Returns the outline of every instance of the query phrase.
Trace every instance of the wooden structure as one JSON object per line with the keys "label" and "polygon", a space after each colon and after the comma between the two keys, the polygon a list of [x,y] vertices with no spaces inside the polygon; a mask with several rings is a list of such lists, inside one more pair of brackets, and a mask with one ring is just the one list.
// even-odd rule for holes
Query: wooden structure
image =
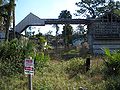
{"label": "wooden structure", "polygon": [[88,42],[90,50],[93,54],[103,54],[104,52],[103,48],[108,48],[112,51],[118,49],[120,49],[120,16],[117,15],[117,14],[110,12],[108,13],[107,13],[93,20],[89,19],[41,19],[37,16],[31,13],[24,18],[21,22],[16,25],[15,30],[18,33],[20,33],[24,31],[27,27],[32,26],[45,26],[47,24],[86,24],[88,28],[88,34],[87,32],[88,38]]}
{"label": "wooden structure", "polygon": [[91,22],[88,26],[88,41],[90,49],[90,51],[94,54],[103,54],[104,52],[103,48],[104,50],[104,48],[108,48],[112,51],[118,49],[120,49],[120,16],[117,15],[117,14],[109,12],[110,13],[107,13],[103,15],[102,16],[97,18]]}
{"label": "wooden structure", "polygon": [[24,31],[24,29],[25,31],[27,27],[32,26],[44,26],[48,24],[50,25],[51,24],[89,24],[90,20],[84,19],[42,19],[35,15],[31,13],[25,17],[21,22],[16,25],[15,30],[16,32],[20,33]]}

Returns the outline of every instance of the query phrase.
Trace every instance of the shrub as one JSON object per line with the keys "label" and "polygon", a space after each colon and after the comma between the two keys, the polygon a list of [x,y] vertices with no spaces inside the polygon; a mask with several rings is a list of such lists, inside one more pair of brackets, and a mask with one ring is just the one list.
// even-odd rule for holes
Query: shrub
{"label": "shrub", "polygon": [[105,69],[105,74],[108,75],[118,75],[119,74],[120,66],[120,52],[114,51],[112,54],[109,49],[105,49],[105,53],[106,57],[104,61],[105,61],[104,64],[105,66],[104,71]]}
{"label": "shrub", "polygon": [[45,66],[46,66],[47,61],[51,60],[50,59],[49,55],[45,55],[42,51],[41,53],[37,53],[35,59],[35,64],[36,70],[40,70]]}
{"label": "shrub", "polygon": [[106,88],[106,90],[120,90],[120,80],[119,79],[120,77],[111,77],[109,78],[108,78],[105,84]]}
{"label": "shrub", "polygon": [[85,64],[84,60],[80,58],[74,58],[70,60],[66,63],[68,64],[66,68],[66,73],[68,73],[70,77],[71,78],[75,76],[79,73],[84,73],[85,72],[85,68],[84,64]]}
{"label": "shrub", "polygon": [[24,61],[25,57],[32,56],[34,56],[34,48],[35,50],[34,45],[31,41],[27,41],[15,39],[9,42],[2,42],[0,45],[0,65],[1,63],[0,70],[1,70],[0,75],[3,76],[10,76],[18,74],[22,74],[24,69],[23,70],[24,65]]}

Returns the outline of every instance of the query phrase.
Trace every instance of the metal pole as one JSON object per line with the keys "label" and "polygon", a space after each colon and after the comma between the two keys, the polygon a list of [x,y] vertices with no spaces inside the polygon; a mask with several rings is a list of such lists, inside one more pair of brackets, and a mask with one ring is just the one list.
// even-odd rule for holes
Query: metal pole
{"label": "metal pole", "polygon": [[28,86],[29,90],[33,90],[32,87],[32,75],[30,74],[28,74]]}

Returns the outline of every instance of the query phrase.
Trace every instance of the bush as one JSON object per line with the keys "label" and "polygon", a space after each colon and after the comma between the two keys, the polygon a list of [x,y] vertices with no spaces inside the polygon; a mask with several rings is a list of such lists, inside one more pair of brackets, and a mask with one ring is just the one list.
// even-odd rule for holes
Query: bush
{"label": "bush", "polygon": [[2,42],[0,45],[0,65],[1,63],[0,67],[1,73],[0,71],[0,76],[10,76],[18,74],[23,74],[23,72],[24,68],[23,70],[24,64],[24,59],[29,56],[34,56],[34,48],[35,50],[34,45],[31,41],[27,41],[15,39],[9,42]]}
{"label": "bush", "polygon": [[106,57],[104,61],[105,61],[104,64],[105,66],[104,70],[106,75],[118,75],[119,74],[120,66],[120,52],[114,51],[112,54],[109,49],[105,49],[105,53]]}
{"label": "bush", "polygon": [[40,70],[45,66],[46,66],[47,61],[51,60],[50,59],[49,55],[45,55],[42,51],[41,53],[37,53],[35,59],[35,64],[36,70]]}
{"label": "bush", "polygon": [[79,73],[84,73],[85,72],[85,68],[84,64],[85,64],[84,60],[80,58],[74,58],[70,60],[66,63],[68,64],[66,68],[66,73],[68,73],[70,77],[71,78],[75,76]]}
{"label": "bush", "polygon": [[119,79],[120,77],[110,77],[112,78],[108,78],[105,84],[106,88],[106,90],[120,90],[120,80]]}

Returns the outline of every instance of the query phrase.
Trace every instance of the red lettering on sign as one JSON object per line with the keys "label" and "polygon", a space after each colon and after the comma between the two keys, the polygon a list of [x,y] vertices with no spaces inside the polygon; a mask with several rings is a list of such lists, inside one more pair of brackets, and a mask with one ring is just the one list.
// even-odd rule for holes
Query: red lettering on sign
{"label": "red lettering on sign", "polygon": [[25,67],[25,70],[32,70],[32,67]]}

